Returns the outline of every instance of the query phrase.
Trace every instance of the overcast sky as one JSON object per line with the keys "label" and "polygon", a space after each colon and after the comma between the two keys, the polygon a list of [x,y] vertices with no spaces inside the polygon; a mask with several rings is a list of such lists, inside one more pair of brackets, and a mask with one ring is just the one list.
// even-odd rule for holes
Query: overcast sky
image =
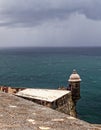
{"label": "overcast sky", "polygon": [[0,47],[29,46],[81,46],[101,46],[101,0],[0,0]]}

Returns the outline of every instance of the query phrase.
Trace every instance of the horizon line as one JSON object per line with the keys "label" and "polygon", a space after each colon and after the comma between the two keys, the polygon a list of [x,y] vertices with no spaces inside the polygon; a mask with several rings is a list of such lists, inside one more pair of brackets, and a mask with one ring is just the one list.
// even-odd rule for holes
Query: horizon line
{"label": "horizon line", "polygon": [[101,46],[8,46],[6,47],[0,47],[0,49],[13,48],[88,48],[101,47]]}

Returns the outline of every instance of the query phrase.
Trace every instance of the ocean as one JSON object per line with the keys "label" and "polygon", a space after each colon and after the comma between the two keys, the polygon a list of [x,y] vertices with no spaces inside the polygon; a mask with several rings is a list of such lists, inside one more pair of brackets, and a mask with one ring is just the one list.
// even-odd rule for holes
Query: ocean
{"label": "ocean", "polygon": [[48,47],[27,47],[25,48],[10,48],[0,49],[0,85],[3,85],[15,87],[20,87],[41,88],[45,88],[56,89],[60,86],[68,86],[68,81],[69,77],[74,69],[76,69],[82,80],[81,85],[81,99],[78,101],[77,106],[78,117],[83,120],[88,121],[86,122],[101,124],[101,71],[101,47]]}

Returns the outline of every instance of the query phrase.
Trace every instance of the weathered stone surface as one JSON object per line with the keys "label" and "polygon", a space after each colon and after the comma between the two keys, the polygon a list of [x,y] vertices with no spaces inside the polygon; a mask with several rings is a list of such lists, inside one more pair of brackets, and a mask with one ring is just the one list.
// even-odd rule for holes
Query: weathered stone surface
{"label": "weathered stone surface", "polygon": [[39,105],[21,98],[13,96],[13,95],[0,92],[0,130],[101,130],[101,128],[90,124],[72,117],[71,117],[67,115],[56,111],[46,107],[42,106]]}
{"label": "weathered stone surface", "polygon": [[57,103],[55,103],[59,106],[56,108],[57,111],[62,112],[71,116],[76,117],[77,117],[76,110],[76,106],[73,101],[71,96],[71,92],[69,93],[67,94],[69,95],[66,95],[63,97],[57,100]]}

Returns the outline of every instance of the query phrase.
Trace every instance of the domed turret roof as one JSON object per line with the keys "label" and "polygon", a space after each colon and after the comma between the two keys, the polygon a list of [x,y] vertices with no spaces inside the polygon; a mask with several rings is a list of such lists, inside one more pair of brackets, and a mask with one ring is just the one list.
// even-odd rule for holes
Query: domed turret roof
{"label": "domed turret roof", "polygon": [[71,82],[80,82],[81,80],[80,76],[79,75],[76,71],[77,70],[73,70],[73,72],[70,76],[68,81]]}

